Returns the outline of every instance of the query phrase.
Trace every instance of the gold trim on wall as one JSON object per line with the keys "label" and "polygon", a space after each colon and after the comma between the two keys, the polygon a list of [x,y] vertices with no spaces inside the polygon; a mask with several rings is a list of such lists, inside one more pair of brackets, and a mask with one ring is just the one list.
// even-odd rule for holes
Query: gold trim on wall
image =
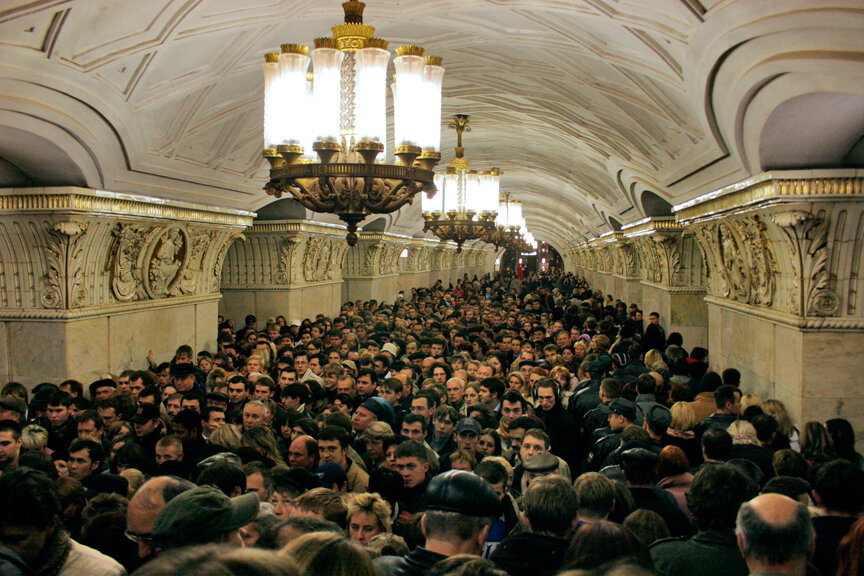
{"label": "gold trim on wall", "polygon": [[154,218],[242,227],[250,227],[256,214],[253,212],[185,203],[150,197],[115,193],[72,187],[59,187],[57,188],[15,188],[0,191],[0,214],[8,213],[59,212],[78,212],[86,214]]}
{"label": "gold trim on wall", "polygon": [[764,175],[702,196],[673,208],[676,218],[679,222],[686,223],[696,219],[719,214],[771,200],[787,199],[796,200],[818,197],[818,199],[864,196],[864,177],[860,176],[839,177],[789,178],[775,177],[771,172]]}

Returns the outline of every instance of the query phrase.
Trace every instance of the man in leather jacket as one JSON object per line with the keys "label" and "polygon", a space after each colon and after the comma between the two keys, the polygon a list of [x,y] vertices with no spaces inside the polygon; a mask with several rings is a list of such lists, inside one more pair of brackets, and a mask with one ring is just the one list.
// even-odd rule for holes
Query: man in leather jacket
{"label": "man in leather jacket", "polygon": [[423,576],[437,562],[457,554],[480,554],[492,520],[501,514],[501,503],[492,486],[480,477],[466,471],[452,470],[434,477],[429,483],[426,495],[427,510],[421,521],[421,527],[426,539],[425,546],[417,548],[403,557],[395,556],[382,556],[374,561],[379,576]]}

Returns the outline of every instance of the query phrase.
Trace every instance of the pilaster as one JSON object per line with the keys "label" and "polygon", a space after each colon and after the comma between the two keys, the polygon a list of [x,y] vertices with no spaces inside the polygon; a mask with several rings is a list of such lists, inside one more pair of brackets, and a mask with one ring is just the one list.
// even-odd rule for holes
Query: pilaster
{"label": "pilaster", "polygon": [[0,191],[0,379],[21,381],[28,384],[74,378],[87,382],[105,373],[141,366],[149,348],[159,357],[167,357],[183,342],[197,349],[215,346],[221,269],[226,250],[252,222],[252,213],[70,187],[56,188],[9,189]]}
{"label": "pilaster", "polygon": [[852,420],[857,431],[864,425],[864,392],[857,382],[864,367],[864,311],[860,299],[864,284],[861,256],[864,216],[864,175],[855,171],[771,172],[676,207],[677,218],[693,230],[706,264],[710,324],[709,341],[713,365],[720,367],[737,367],[747,388],[762,395],[782,398],[800,421],[819,420],[840,416]]}
{"label": "pilaster", "polygon": [[399,235],[373,232],[361,232],[357,245],[347,250],[344,273],[345,282],[342,293],[343,301],[373,300],[393,302],[399,290],[399,257],[411,241],[409,237]]}
{"label": "pilaster", "polygon": [[700,254],[693,236],[671,218],[648,218],[615,232],[610,232],[595,239],[571,248],[567,251],[574,272],[586,278],[591,286],[626,302],[638,304],[647,316],[650,312],[658,312],[666,332],[680,332],[687,347],[704,346],[707,341],[707,310],[704,300],[704,281]]}
{"label": "pilaster", "polygon": [[345,227],[299,220],[257,222],[247,233],[245,242],[234,243],[226,257],[223,275],[222,291],[224,296],[220,310],[224,316],[238,321],[251,312],[262,319],[282,315],[289,319],[311,317],[319,313],[333,315],[338,312],[342,302],[343,267],[348,246],[344,239]]}
{"label": "pilaster", "polygon": [[670,218],[648,218],[622,229],[622,234],[632,245],[641,275],[641,305],[646,316],[652,312],[658,312],[667,333],[676,332],[681,334],[687,348],[707,345],[708,312],[704,299],[705,293],[705,282],[701,255],[692,233],[679,223]]}

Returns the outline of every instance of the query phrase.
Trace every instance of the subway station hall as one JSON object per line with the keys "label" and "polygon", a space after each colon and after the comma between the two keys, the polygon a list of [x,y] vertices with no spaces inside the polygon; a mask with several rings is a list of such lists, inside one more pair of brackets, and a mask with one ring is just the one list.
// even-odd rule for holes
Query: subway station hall
{"label": "subway station hall", "polygon": [[[64,424],[49,424],[59,396],[75,381],[85,415],[112,409],[136,447],[153,421],[163,431],[142,449],[153,462],[140,478],[197,478],[191,466],[160,472],[159,448],[175,448],[189,423],[168,410],[172,391],[182,414],[193,411],[178,383],[194,372],[198,413],[225,396],[225,425],[237,430],[236,449],[223,452],[249,466],[243,451],[258,445],[246,412],[253,403],[265,413],[273,463],[289,469],[295,415],[315,424],[317,478],[375,481],[360,415],[387,411],[390,433],[410,439],[394,449],[409,461],[418,450],[404,429],[416,411],[381,400],[386,383],[408,365],[403,399],[424,397],[426,386],[458,380],[466,395],[488,364],[511,394],[510,373],[523,379],[522,415],[547,422],[532,370],[545,379],[560,366],[570,367],[553,394],[574,418],[577,435],[547,438],[571,485],[613,461],[593,450],[590,412],[574,410],[583,378],[595,383],[656,351],[659,407],[708,402],[710,418],[735,373],[733,404],[780,403],[792,448],[810,424],[843,420],[849,443],[864,436],[864,0],[345,0],[3,0],[0,4],[0,388],[0,416],[10,410],[48,429],[49,456],[72,469],[83,422],[61,443]],[[120,476],[104,436],[97,483],[86,473],[87,500],[121,477],[129,488],[129,521],[115,531],[142,554],[100,565],[80,531],[51,531],[41,553],[12,555],[38,574],[168,574],[168,564],[139,564],[164,547],[149,540],[159,520],[134,527],[134,475]],[[529,464],[509,438],[509,421],[486,389],[487,412],[475,417],[460,395],[453,415],[428,401],[424,444],[455,470],[459,430],[480,434],[489,415],[519,477]],[[418,495],[432,514],[421,523],[428,548],[441,513],[483,508],[487,487],[444,469]],[[408,567],[375,559],[377,575],[547,576],[499,564],[427,568],[412,544],[409,508],[396,496],[406,517],[387,505],[409,546]],[[348,460],[326,469],[325,443],[346,444],[323,407],[338,402],[335,385],[354,368],[348,413]],[[101,405],[143,374],[157,392],[155,406],[144,403]],[[186,507],[226,506],[225,522],[242,515],[245,495],[212,503],[202,491]],[[665,517],[671,536],[699,538],[699,524],[679,493],[684,530]],[[206,553],[189,561],[187,574],[235,574]],[[314,383],[289,408],[283,370]],[[388,351],[376,394],[361,393],[361,378]],[[77,558],[78,566],[39,566],[50,545]],[[639,406],[636,423],[651,428],[640,399],[601,417],[601,427]],[[19,465],[6,466],[4,417],[0,417],[0,506],[4,508],[3,478]],[[686,574],[664,565],[651,547],[654,564],[615,574]],[[721,574],[769,573],[738,541],[747,564]],[[279,571],[260,559],[256,574],[323,574],[307,566]],[[210,458],[208,422],[200,419],[199,456]],[[232,371],[249,388],[245,401],[231,396]],[[438,418],[454,420],[453,438],[434,436]],[[3,404],[8,384],[31,404]],[[263,404],[254,381],[260,376],[273,385]],[[531,507],[527,480],[512,502]],[[461,490],[478,495],[459,504],[443,502]],[[648,348],[649,327],[663,334],[660,347]],[[837,559],[819,559],[819,545],[810,565],[836,567]],[[0,569],[9,543],[0,525]],[[263,487],[259,500],[286,506]],[[467,547],[434,551],[457,558]],[[207,372],[225,368],[215,385]],[[690,383],[689,397],[673,386]]]}

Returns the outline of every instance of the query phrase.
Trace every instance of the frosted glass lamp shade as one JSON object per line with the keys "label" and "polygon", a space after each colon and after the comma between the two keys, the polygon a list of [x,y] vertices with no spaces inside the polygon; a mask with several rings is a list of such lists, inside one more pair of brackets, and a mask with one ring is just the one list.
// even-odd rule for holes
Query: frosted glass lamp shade
{"label": "frosted glass lamp shade", "polygon": [[341,66],[343,54],[340,50],[332,48],[315,48],[311,53],[314,75],[312,92],[313,134],[314,140],[321,141],[338,142],[340,138],[341,90]]}
{"label": "frosted glass lamp shade", "polygon": [[396,80],[394,92],[394,118],[395,146],[401,146],[406,145],[419,146],[423,136],[424,114],[426,114],[424,96],[426,85],[424,81],[425,57],[416,55],[405,55],[394,58],[394,64],[396,75]]}
{"label": "frosted glass lamp shade", "polygon": [[391,52],[378,48],[364,48],[356,52],[355,124],[358,141],[368,141],[386,143],[386,107],[387,103],[386,92],[386,84],[387,68]]}

